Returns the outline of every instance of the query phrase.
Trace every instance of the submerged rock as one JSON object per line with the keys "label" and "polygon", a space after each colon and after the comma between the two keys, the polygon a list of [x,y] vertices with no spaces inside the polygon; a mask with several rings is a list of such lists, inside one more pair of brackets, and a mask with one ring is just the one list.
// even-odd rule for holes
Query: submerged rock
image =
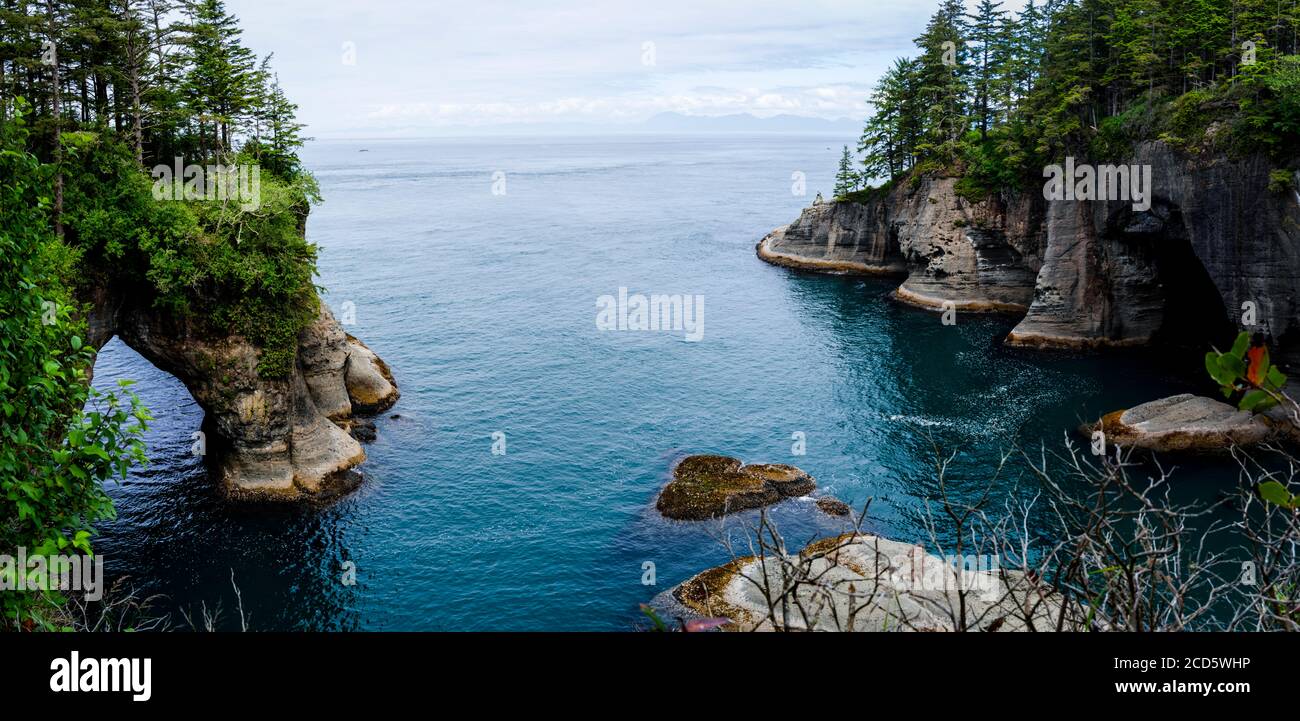
{"label": "submerged rock", "polygon": [[1126,410],[1106,414],[1099,422],[1082,430],[1090,433],[1100,426],[1109,444],[1158,452],[1223,452],[1234,446],[1248,447],[1270,440],[1277,435],[1276,426],[1266,419],[1213,399],[1187,394],[1182,394],[1146,403]]}
{"label": "submerged rock", "polygon": [[[817,578],[816,584],[805,580],[796,586],[788,565],[773,558],[742,557],[697,575],[655,598],[651,605],[670,617],[693,618],[725,617],[732,621],[723,630],[952,631],[958,616],[959,590],[966,590],[966,618],[985,631],[1054,631],[1062,608],[1055,592],[1040,585],[1035,589],[1021,571],[964,567],[927,552],[923,547],[864,534],[847,534],[814,542],[799,554],[807,564],[807,578]],[[775,589],[796,587],[799,598],[789,597],[789,614],[781,613],[782,603],[776,603],[778,618],[772,618],[764,588]],[[1083,621],[1066,614],[1065,628],[1082,629]]]}
{"label": "submerged rock", "polygon": [[847,516],[851,514],[852,510],[848,504],[838,499],[831,497],[824,497],[817,499],[816,504],[819,509],[825,513],[832,516]]}
{"label": "submerged rock", "polygon": [[683,459],[673,470],[673,479],[661,492],[656,504],[659,511],[667,517],[680,520],[701,520],[773,504],[784,498],[808,495],[815,487],[815,479],[796,467],[782,464],[759,464],[744,466],[738,459],[717,455],[695,455]]}
{"label": "submerged rock", "polygon": [[358,418],[349,422],[348,427],[348,432],[353,438],[362,443],[366,443],[373,442],[377,437],[377,430],[373,420],[362,418]]}

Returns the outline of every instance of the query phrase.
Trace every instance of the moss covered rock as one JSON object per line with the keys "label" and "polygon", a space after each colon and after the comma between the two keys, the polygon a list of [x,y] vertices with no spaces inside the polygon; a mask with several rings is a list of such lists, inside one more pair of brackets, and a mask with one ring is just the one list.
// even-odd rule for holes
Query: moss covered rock
{"label": "moss covered rock", "polygon": [[831,497],[818,498],[816,502],[817,507],[826,514],[834,516],[849,516],[852,511],[851,507],[846,503],[838,499]]}
{"label": "moss covered rock", "polygon": [[684,459],[673,469],[673,479],[661,492],[656,505],[659,511],[669,518],[681,520],[701,520],[773,504],[784,498],[806,495],[815,488],[814,478],[796,467],[782,464],[758,464],[746,466],[734,458],[717,455],[694,455]]}

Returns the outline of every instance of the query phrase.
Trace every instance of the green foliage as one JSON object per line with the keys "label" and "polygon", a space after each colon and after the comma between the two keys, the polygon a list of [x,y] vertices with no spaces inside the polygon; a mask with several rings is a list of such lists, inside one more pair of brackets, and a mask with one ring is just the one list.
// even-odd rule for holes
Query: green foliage
{"label": "green foliage", "polygon": [[1216,350],[1206,353],[1205,360],[1207,372],[1218,383],[1225,398],[1237,398],[1238,409],[1258,413],[1283,402],[1281,391],[1288,377],[1270,363],[1268,351],[1261,338],[1252,339],[1249,333],[1241,332],[1227,354]]}
{"label": "green foliage", "polygon": [[[1019,15],[1006,14],[995,0],[978,0],[967,17],[960,2],[941,0],[924,33],[916,39],[917,60],[898,60],[881,79],[869,99],[874,110],[865,125],[860,145],[868,177],[892,179],[901,175],[931,173],[965,175],[957,187],[965,197],[974,198],[1040,181],[1041,168],[1068,155],[1083,156],[1094,162],[1116,162],[1132,155],[1134,144],[1157,139],[1191,152],[1217,151],[1233,155],[1264,154],[1283,167],[1293,167],[1300,144],[1300,3],[1265,0],[1238,0],[1230,4],[1180,0],[1051,0],[1041,7],[1030,2]],[[944,42],[954,42],[957,52],[944,58]]]}
{"label": "green foliage", "polygon": [[1120,116],[1115,116],[1104,119],[1101,123],[1095,136],[1091,139],[1089,147],[1089,158],[1099,162],[1119,162],[1132,152],[1133,141],[1125,126],[1124,118]]}
{"label": "green foliage", "polygon": [[868,181],[880,178],[888,181],[911,169],[916,161],[915,154],[922,131],[918,92],[920,61],[898,58],[877,84],[869,100],[875,111],[867,121],[859,142],[858,151],[863,153],[864,179]]}
{"label": "green foliage", "polygon": [[860,174],[853,169],[854,163],[852,155],[848,147],[844,145],[837,173],[833,194],[834,198],[842,198],[860,187],[862,179]]}
{"label": "green foliage", "polygon": [[1285,193],[1296,189],[1294,174],[1290,171],[1282,169],[1275,169],[1270,171],[1268,188],[1270,192],[1277,194]]}
{"label": "green foliage", "polygon": [[955,192],[971,201],[979,201],[998,191],[1022,188],[1023,177],[1019,170],[1026,158],[1019,125],[993,127],[984,138],[978,131],[971,130],[964,139],[962,150],[964,169],[955,186]]}
{"label": "green foliage", "polygon": [[[303,172],[287,180],[272,173],[260,173],[257,207],[246,208],[237,197],[224,200],[159,200],[154,197],[154,183],[137,166],[128,148],[108,135],[81,133],[64,136],[65,216],[66,244],[79,255],[82,280],[105,278],[146,292],[156,307],[192,320],[215,333],[239,333],[264,348],[258,370],[265,377],[282,377],[291,372],[298,332],[314,319],[318,309],[314,283],[316,249],[304,239],[303,224],[311,203],[320,200],[314,178]],[[230,164],[254,164],[251,152],[229,158]]]}
{"label": "green foliage", "polygon": [[[268,66],[242,45],[238,23],[219,0],[91,0],[0,3],[0,256],[0,418],[0,551],[24,545],[32,554],[70,548],[89,552],[94,523],[113,514],[101,484],[145,460],[140,437],[150,418],[126,385],[109,395],[94,392],[86,381],[94,352],[87,343],[85,311],[74,299],[104,287],[132,293],[131,300],[189,320],[196,333],[241,334],[262,348],[258,372],[276,378],[291,372],[299,331],[316,317],[315,248],[304,240],[305,216],[319,195],[314,179],[302,170],[296,154],[303,142],[295,111]],[[144,169],[160,163],[171,168],[178,157],[183,165],[258,165],[261,202],[161,199]],[[50,627],[61,599],[54,593],[0,594],[1,626]],[[47,41],[58,47],[57,63],[46,66],[42,57]]]}
{"label": "green foliage", "polygon": [[[140,438],[151,418],[124,381],[117,393],[99,394],[88,387],[87,374],[94,352],[87,344],[85,322],[68,285],[77,257],[50,232],[50,170],[24,149],[26,129],[21,112],[0,128],[0,238],[0,342],[0,546],[5,553],[24,546],[30,554],[52,554],[68,550],[89,554],[93,523],[113,516],[113,507],[102,486],[103,480],[124,478],[131,463],[144,463],[144,446]],[[51,592],[29,591],[0,593],[0,627],[48,626],[62,598]]]}
{"label": "green foliage", "polygon": [[894,181],[887,181],[879,186],[871,187],[867,187],[847,193],[841,200],[848,202],[864,203],[868,203],[885,196],[895,187]]}
{"label": "green foliage", "polygon": [[1261,498],[1270,503],[1285,508],[1300,510],[1300,497],[1293,494],[1280,482],[1273,480],[1269,480],[1259,484],[1257,489]]}

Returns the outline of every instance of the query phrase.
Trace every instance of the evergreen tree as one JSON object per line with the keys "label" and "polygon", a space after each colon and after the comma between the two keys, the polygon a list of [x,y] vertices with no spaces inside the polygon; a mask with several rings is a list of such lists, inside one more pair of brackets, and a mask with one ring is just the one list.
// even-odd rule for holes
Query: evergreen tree
{"label": "evergreen tree", "polygon": [[232,151],[232,128],[245,119],[257,88],[254,81],[255,56],[242,46],[236,18],[227,12],[221,0],[200,0],[189,9],[192,18],[186,27],[189,70],[184,80],[182,92],[192,118],[197,122],[200,157],[205,160],[215,154]]}
{"label": "evergreen tree", "polygon": [[883,178],[890,181],[914,166],[922,123],[922,119],[916,96],[919,62],[899,57],[886,72],[874,89],[870,101],[874,111],[867,121],[857,149],[863,154],[863,178],[868,179]]}
{"label": "evergreen tree", "polygon": [[854,164],[853,157],[847,145],[843,149],[836,178],[833,194],[836,198],[842,198],[859,187],[861,180],[860,176],[854,171]]}
{"label": "evergreen tree", "polygon": [[998,110],[997,98],[1005,101],[1006,89],[1001,87],[999,69],[1006,67],[1010,53],[1009,43],[1010,39],[1006,25],[1006,11],[1001,9],[1002,3],[991,0],[979,0],[976,13],[968,16],[971,37],[975,45],[975,60],[973,85],[974,97],[972,113],[975,124],[979,129],[982,137],[987,137],[988,130],[995,123]]}
{"label": "evergreen tree", "polygon": [[1293,91],[1300,55],[1300,0],[1031,0],[1017,17],[1002,10],[999,0],[979,0],[968,17],[959,0],[943,0],[916,42],[920,54],[910,67],[897,63],[878,80],[869,99],[872,109],[859,143],[866,177],[891,179],[907,172],[949,169],[985,188],[1004,187],[1017,175],[1027,178],[1064,155],[1121,154],[1134,140],[1163,138],[1179,146],[1199,143],[1213,124],[1236,152],[1267,152],[1285,167],[1296,160],[1300,123]]}
{"label": "evergreen tree", "polygon": [[917,76],[917,94],[922,120],[922,137],[918,148],[921,154],[942,164],[952,161],[958,154],[958,143],[968,127],[966,112],[968,61],[969,50],[964,42],[965,14],[961,0],[943,0],[939,9],[932,17],[923,34],[915,41],[921,52]]}

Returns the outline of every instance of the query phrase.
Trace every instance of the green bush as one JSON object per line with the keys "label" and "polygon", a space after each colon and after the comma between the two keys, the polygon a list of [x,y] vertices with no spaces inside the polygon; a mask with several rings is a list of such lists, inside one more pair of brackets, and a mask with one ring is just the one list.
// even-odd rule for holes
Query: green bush
{"label": "green bush", "polygon": [[[260,174],[260,199],[254,208],[246,208],[236,197],[225,200],[159,200],[154,198],[154,181],[139,169],[129,149],[108,136],[85,132],[65,135],[64,171],[67,242],[78,254],[83,275],[92,281],[106,279],[148,292],[155,307],[191,319],[215,334],[239,333],[264,349],[257,369],[263,377],[283,377],[292,370],[298,332],[314,319],[319,308],[314,284],[316,248],[305,240],[303,229],[310,204],[320,199],[313,177],[303,172],[288,179],[266,171]],[[254,164],[250,154],[229,157],[225,165]]]}
{"label": "green bush", "polygon": [[[124,382],[118,393],[100,394],[89,388],[87,374],[94,352],[86,345],[84,313],[75,304],[69,281],[78,267],[78,255],[51,232],[51,170],[25,151],[26,132],[21,115],[0,127],[0,257],[0,379],[0,552],[10,553],[23,546],[31,556],[66,552],[90,553],[94,523],[113,516],[113,505],[101,486],[106,479],[124,478],[131,464],[145,462],[141,436],[151,418]],[[62,598],[57,592],[37,591],[0,593],[0,627],[55,627]]]}

